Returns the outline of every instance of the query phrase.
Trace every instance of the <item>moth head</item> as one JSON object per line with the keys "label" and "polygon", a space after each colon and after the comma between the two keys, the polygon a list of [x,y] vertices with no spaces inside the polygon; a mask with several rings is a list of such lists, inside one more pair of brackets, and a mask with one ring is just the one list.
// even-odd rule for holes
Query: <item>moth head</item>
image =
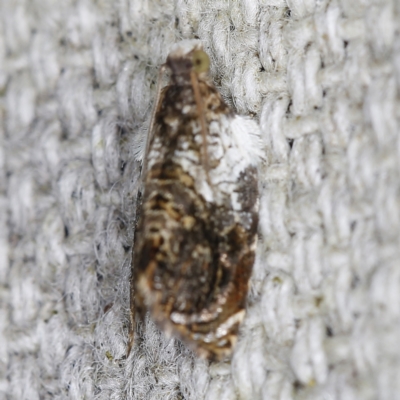
{"label": "moth head", "polygon": [[210,65],[210,60],[207,54],[205,53],[199,40],[185,40],[174,45],[169,53],[166,64],[171,71],[173,76],[182,78],[189,77],[192,72],[194,72],[198,74],[207,73]]}
{"label": "moth head", "polygon": [[210,62],[210,60],[207,54],[202,50],[197,50],[193,51],[192,56],[193,70],[198,73],[207,72],[209,68]]}

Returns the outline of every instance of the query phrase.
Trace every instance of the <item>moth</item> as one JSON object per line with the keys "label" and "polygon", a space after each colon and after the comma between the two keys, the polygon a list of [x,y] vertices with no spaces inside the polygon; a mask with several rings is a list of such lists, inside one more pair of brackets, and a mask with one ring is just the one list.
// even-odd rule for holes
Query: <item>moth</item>
{"label": "moth", "polygon": [[249,119],[235,115],[223,100],[208,76],[210,61],[199,40],[187,40],[174,45],[162,69],[170,73],[169,84],[158,93],[148,136],[142,172],[143,176],[142,198],[134,239],[131,284],[131,332],[128,347],[132,346],[136,315],[143,318],[147,310],[161,331],[179,339],[200,356],[212,360],[221,360],[230,357],[237,338],[239,326],[245,315],[246,297],[255,256],[258,219],[258,195],[257,166],[262,156],[258,125]]}

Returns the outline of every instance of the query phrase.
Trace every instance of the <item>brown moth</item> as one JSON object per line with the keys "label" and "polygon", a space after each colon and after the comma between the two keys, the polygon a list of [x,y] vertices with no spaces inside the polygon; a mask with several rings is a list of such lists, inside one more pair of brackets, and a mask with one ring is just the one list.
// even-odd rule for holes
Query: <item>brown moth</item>
{"label": "brown moth", "polygon": [[164,67],[170,71],[170,83],[158,95],[147,141],[143,170],[143,193],[133,251],[131,286],[131,332],[129,350],[132,345],[136,314],[142,317],[147,310],[156,324],[167,334],[178,338],[202,357],[212,360],[221,360],[230,356],[237,338],[239,326],[244,317],[247,291],[254,260],[257,235],[258,209],[257,167],[261,154],[258,126],[249,119],[235,115],[226,104],[208,77],[209,58],[202,48],[200,41],[192,40],[176,44],[172,49]]}

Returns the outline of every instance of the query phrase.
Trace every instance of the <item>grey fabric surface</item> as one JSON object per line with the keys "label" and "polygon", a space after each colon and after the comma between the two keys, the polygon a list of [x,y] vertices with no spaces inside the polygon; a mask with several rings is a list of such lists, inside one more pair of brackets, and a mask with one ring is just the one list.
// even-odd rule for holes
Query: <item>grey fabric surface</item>
{"label": "grey fabric surface", "polygon": [[[102,1],[0,0],[0,329],[0,398],[17,399],[396,399],[400,390],[400,241],[400,149],[398,126],[400,64],[399,3],[388,0],[376,1],[251,0],[237,1],[150,1],[136,0]],[[211,58],[211,75],[228,103],[240,114],[249,115],[260,122],[267,160],[261,175],[260,239],[245,323],[231,363],[211,364],[197,359],[177,341],[166,339],[148,320],[129,359],[124,359],[128,324],[130,256],[141,150],[149,121],[159,65],[163,63],[171,45],[182,38],[200,38]]]}

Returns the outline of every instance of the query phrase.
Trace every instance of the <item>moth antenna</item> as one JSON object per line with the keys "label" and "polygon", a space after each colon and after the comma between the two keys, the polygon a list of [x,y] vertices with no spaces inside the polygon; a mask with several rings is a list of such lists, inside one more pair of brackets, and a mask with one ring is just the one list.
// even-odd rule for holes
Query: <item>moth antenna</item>
{"label": "moth antenna", "polygon": [[207,181],[211,188],[212,188],[211,182],[209,176],[209,165],[208,161],[207,140],[207,130],[205,118],[204,113],[204,109],[198,82],[197,75],[195,71],[191,71],[190,78],[191,76],[191,81],[194,93],[195,100],[199,116],[202,134],[202,156],[205,167]]}
{"label": "moth antenna", "polygon": [[152,111],[151,116],[148,133],[146,141],[145,150],[142,163],[142,172],[141,170],[142,178],[142,184],[143,186],[146,171],[147,167],[147,158],[150,145],[152,138],[154,134],[155,116],[159,110],[163,96],[161,87],[162,77],[166,69],[166,64],[162,64],[159,70],[157,81],[156,93],[156,97]]}
{"label": "moth antenna", "polygon": [[[147,158],[150,145],[154,133],[155,117],[160,107],[163,98],[161,85],[163,72],[164,73],[167,65],[163,64],[159,70],[157,81],[156,94],[156,98],[152,110],[148,133],[146,141],[144,154],[142,164],[141,179],[141,183],[139,191],[144,189],[144,182],[147,166]],[[131,271],[130,284],[130,319],[128,339],[127,352],[127,358],[130,353],[133,346],[135,333],[135,319],[136,309],[134,287],[133,283],[134,275]],[[133,261],[133,255],[132,257],[132,263]]]}
{"label": "moth antenna", "polygon": [[127,348],[126,353],[126,358],[130,357],[129,356],[134,343],[135,335],[135,317],[136,311],[134,293],[134,286],[132,282],[133,280],[133,275],[131,271],[130,286],[131,289],[130,294],[130,312],[128,340]]}

